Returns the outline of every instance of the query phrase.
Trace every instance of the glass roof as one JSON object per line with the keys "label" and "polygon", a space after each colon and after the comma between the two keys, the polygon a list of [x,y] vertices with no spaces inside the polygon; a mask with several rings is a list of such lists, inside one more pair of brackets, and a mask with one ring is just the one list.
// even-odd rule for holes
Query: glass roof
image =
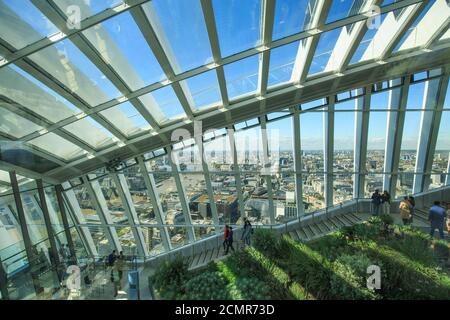
{"label": "glass roof", "polygon": [[[338,71],[343,72],[357,66],[370,73],[370,61],[394,58],[391,54],[407,54],[417,47],[431,49],[450,37],[447,25],[450,9],[445,0],[431,0],[425,5],[404,1],[386,0],[381,3],[383,12],[375,27],[357,28],[368,21],[350,22],[349,17],[359,14],[368,18],[368,9],[374,0],[331,0],[322,8],[317,0],[275,0],[273,6],[267,6],[263,0],[211,0],[211,4],[197,0],[159,0],[147,1],[131,10],[120,0],[54,0],[46,12],[41,12],[32,0],[0,0],[0,128],[2,135],[14,140],[25,138],[24,143],[65,161],[71,161],[82,156],[88,161],[91,152],[122,147],[138,137],[158,134],[160,128],[182,125],[188,119],[208,119],[214,115],[214,110],[226,103],[226,108],[238,105],[231,115],[231,123],[254,97],[265,98],[265,88],[274,97],[293,86],[304,85]],[[98,24],[73,32],[82,36],[71,35],[67,37],[55,26],[60,25],[56,14],[71,16],[79,7],[82,20],[101,14]],[[262,46],[262,36],[268,32],[267,42]],[[338,29],[328,25],[335,22],[340,22]],[[212,53],[221,55],[214,62]],[[407,22],[413,22],[405,32]]]}
{"label": "glass roof", "polygon": [[13,46],[17,50],[60,31],[50,21],[28,0],[0,0],[0,38],[6,41]]}

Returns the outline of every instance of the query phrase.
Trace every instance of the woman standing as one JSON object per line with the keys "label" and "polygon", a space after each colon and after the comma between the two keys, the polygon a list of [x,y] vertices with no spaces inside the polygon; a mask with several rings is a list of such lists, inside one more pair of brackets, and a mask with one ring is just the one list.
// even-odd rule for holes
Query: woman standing
{"label": "woman standing", "polygon": [[247,244],[249,247],[251,240],[251,235],[253,232],[252,226],[250,222],[247,218],[244,218],[244,224],[243,231],[241,239],[243,242],[245,247]]}
{"label": "woman standing", "polygon": [[410,206],[411,208],[410,202],[409,204],[408,198],[406,195],[403,200],[400,203],[399,208],[400,212],[400,216],[402,220],[404,225],[408,225],[410,221],[411,216],[410,212],[411,212]]}
{"label": "woman standing", "polygon": [[391,199],[390,195],[387,190],[384,190],[384,191],[381,197],[382,199],[382,206],[383,214],[390,214],[390,207]]}

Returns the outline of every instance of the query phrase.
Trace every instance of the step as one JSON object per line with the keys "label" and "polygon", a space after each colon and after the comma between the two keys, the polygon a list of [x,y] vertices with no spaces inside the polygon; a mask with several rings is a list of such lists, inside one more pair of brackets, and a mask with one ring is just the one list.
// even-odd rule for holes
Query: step
{"label": "step", "polygon": [[297,232],[293,231],[291,231],[288,233],[292,240],[293,239],[295,241],[296,241],[300,240],[298,235]]}
{"label": "step", "polygon": [[359,223],[363,221],[363,219],[358,216],[357,215],[353,213],[349,213],[347,216],[356,223]]}
{"label": "step", "polygon": [[320,230],[321,234],[326,234],[330,231],[329,230],[325,224],[321,221],[320,220],[317,224],[316,222],[316,227]]}
{"label": "step", "polygon": [[201,256],[199,260],[199,264],[204,264],[209,253],[209,250],[207,250],[207,252],[206,250],[202,256]]}
{"label": "step", "polygon": [[350,226],[351,225],[354,225],[355,223],[354,221],[347,216],[347,214],[343,214],[345,215],[340,215],[340,218],[344,221],[348,222]]}
{"label": "step", "polygon": [[335,217],[331,217],[330,220],[337,228],[338,229],[339,229],[345,226],[345,224],[341,221]]}
{"label": "step", "polygon": [[328,219],[326,219],[322,221],[324,225],[326,225],[327,228],[331,231],[333,231],[337,229],[335,225]]}
{"label": "step", "polygon": [[353,224],[349,222],[345,219],[343,219],[341,215],[337,216],[334,217],[346,226],[350,226]]}
{"label": "step", "polygon": [[200,258],[200,254],[196,255],[195,255],[190,266],[191,269],[196,267],[199,263],[198,263]]}
{"label": "step", "polygon": [[309,230],[308,226],[303,226],[305,227],[301,228],[304,232],[306,234],[306,238],[304,239],[312,239],[310,238],[314,237],[314,235],[310,229]]}
{"label": "step", "polygon": [[310,229],[314,235],[314,237],[316,237],[322,235],[322,233],[320,229],[314,224],[311,224],[309,225]]}
{"label": "step", "polygon": [[302,229],[302,228],[298,229],[295,230],[300,240],[304,240],[307,239],[307,235],[306,234]]}

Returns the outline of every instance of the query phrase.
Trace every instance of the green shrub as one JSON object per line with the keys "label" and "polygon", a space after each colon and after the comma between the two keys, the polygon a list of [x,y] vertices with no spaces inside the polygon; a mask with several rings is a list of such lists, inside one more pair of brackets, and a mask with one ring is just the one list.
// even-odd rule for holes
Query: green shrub
{"label": "green shrub", "polygon": [[389,214],[381,214],[379,217],[382,222],[387,225],[391,225],[395,222],[394,221],[393,217]]}
{"label": "green shrub", "polygon": [[378,296],[372,291],[367,288],[366,281],[367,274],[366,272],[368,266],[372,265],[371,260],[364,254],[359,253],[354,255],[343,255],[336,260],[333,264],[333,273],[330,280],[330,290],[332,295],[337,299],[374,299]]}
{"label": "green shrub", "polygon": [[315,240],[309,243],[309,246],[314,250],[325,256],[328,259],[333,261],[339,256],[344,253],[348,251],[351,247],[347,246],[347,241],[345,237],[342,232],[334,232],[321,238]]}
{"label": "green shrub", "polygon": [[149,279],[151,284],[155,290],[157,290],[162,298],[171,300],[176,298],[180,294],[184,294],[184,286],[187,280],[189,275],[188,270],[188,264],[186,260],[181,257],[178,257],[171,261],[165,261],[162,264]]}
{"label": "green shrub", "polygon": [[449,254],[450,252],[449,248],[449,244],[447,241],[443,240],[434,240],[433,243],[434,253],[435,251],[436,256],[440,258],[445,260],[449,258]]}
{"label": "green shrub", "polygon": [[253,246],[259,251],[271,257],[280,257],[280,250],[279,239],[276,234],[272,231],[267,229],[256,229],[253,236]]}
{"label": "green shrub", "polygon": [[232,299],[241,300],[268,300],[272,299],[270,286],[265,282],[256,278],[240,278],[234,283],[229,283],[227,288]]}
{"label": "green shrub", "polygon": [[226,289],[227,283],[225,277],[218,272],[205,272],[194,277],[187,281],[185,285],[185,294],[182,294],[177,297],[178,299],[187,300],[223,300],[230,299],[229,291]]}

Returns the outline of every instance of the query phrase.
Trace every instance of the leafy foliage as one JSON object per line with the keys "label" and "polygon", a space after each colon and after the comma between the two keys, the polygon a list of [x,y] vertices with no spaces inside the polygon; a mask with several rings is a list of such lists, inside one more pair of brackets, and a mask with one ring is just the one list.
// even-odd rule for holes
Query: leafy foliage
{"label": "leafy foliage", "polygon": [[186,300],[225,300],[231,298],[227,289],[226,290],[227,282],[224,276],[220,273],[216,271],[217,272],[208,272],[200,274],[196,276],[187,281],[185,285],[185,291],[186,293],[176,298]]}
{"label": "leafy foliage", "polygon": [[184,286],[189,277],[188,270],[188,264],[182,257],[178,257],[171,261],[165,261],[155,272],[150,278],[150,282],[153,288],[157,290],[162,298],[171,300],[176,298],[180,293],[184,293]]}

